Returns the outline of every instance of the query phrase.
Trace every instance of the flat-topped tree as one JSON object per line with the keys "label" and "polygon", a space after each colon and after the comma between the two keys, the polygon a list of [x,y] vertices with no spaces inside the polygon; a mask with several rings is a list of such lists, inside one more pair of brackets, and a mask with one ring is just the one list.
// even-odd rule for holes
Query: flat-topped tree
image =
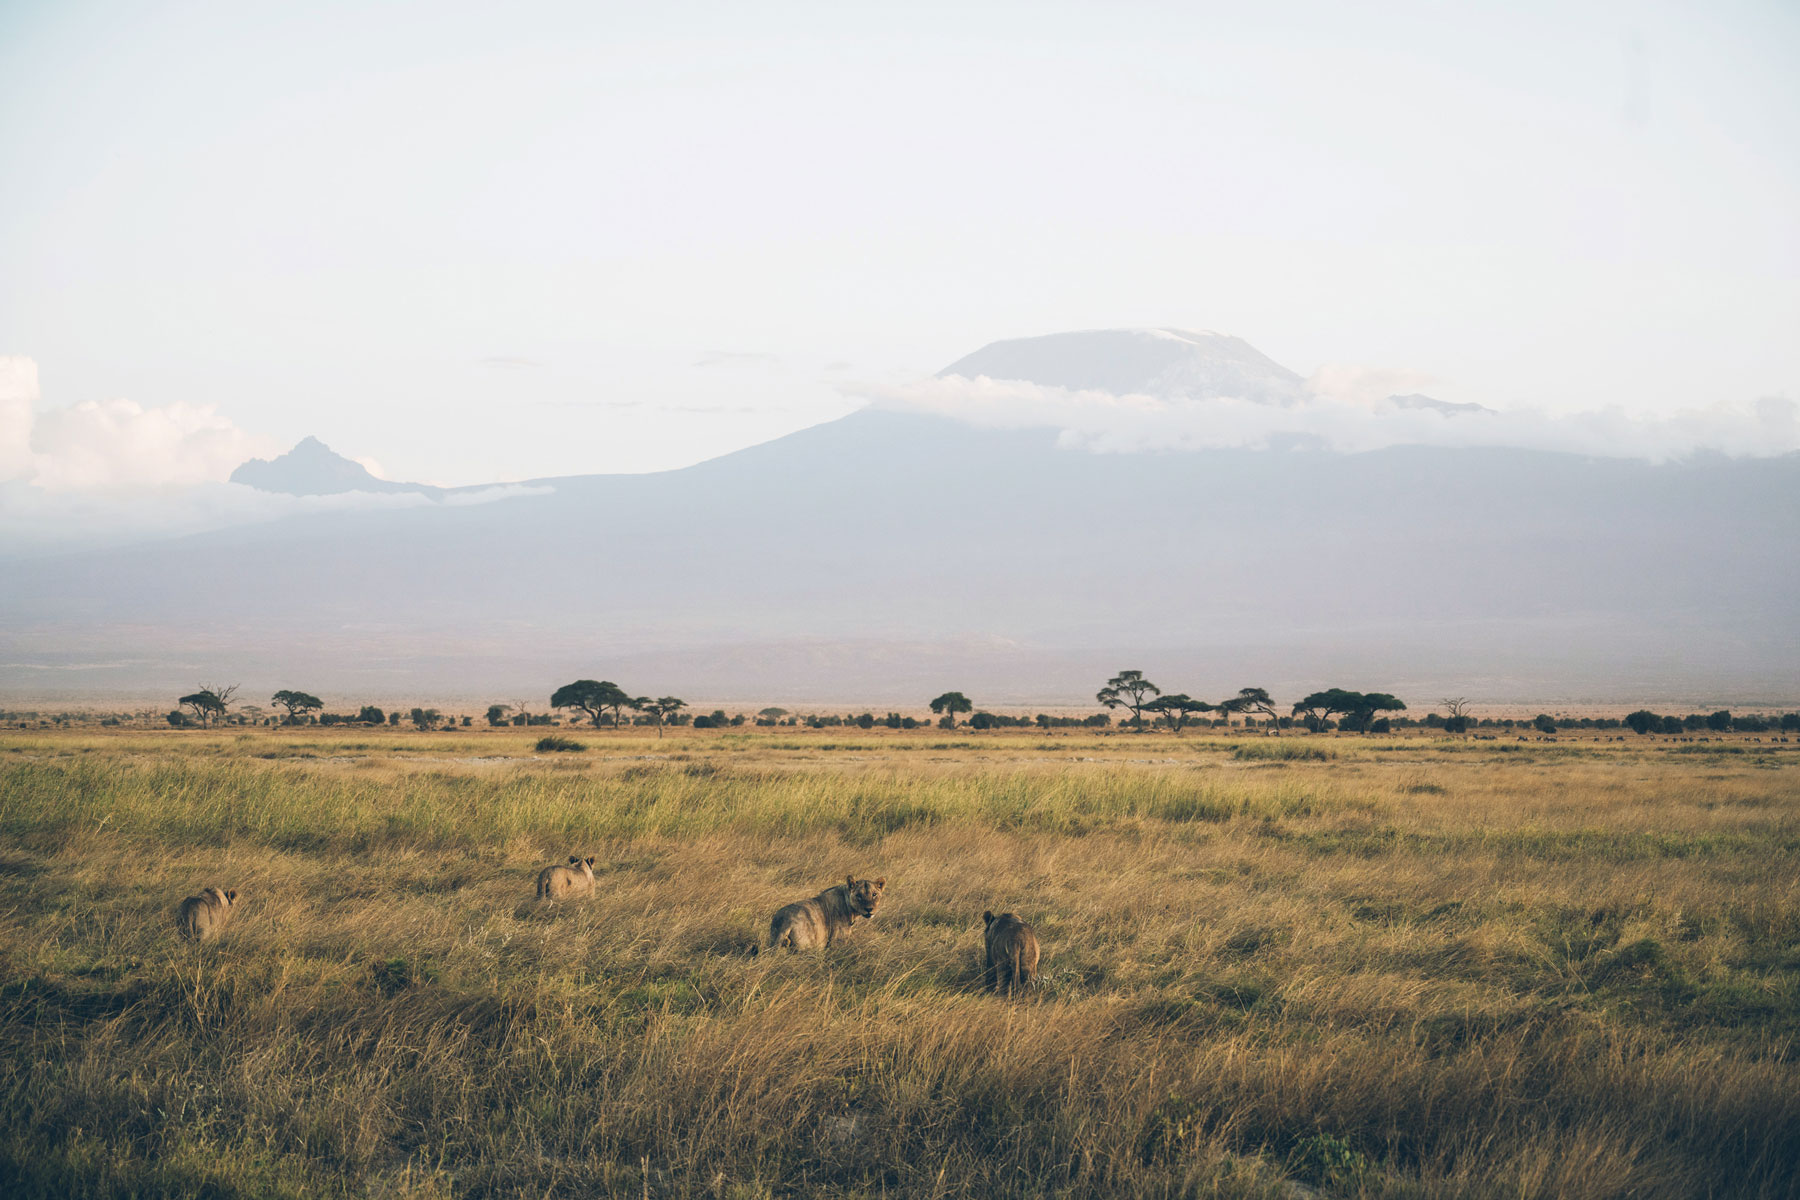
{"label": "flat-topped tree", "polygon": [[323,708],[323,702],[318,698],[302,691],[284,689],[275,693],[271,699],[274,704],[284,707],[288,710],[287,723],[293,723],[303,714],[317,711]]}
{"label": "flat-topped tree", "polygon": [[929,705],[931,711],[944,717],[943,725],[947,728],[954,728],[956,715],[960,713],[970,713],[973,709],[972,703],[962,692],[947,692],[932,700]]}
{"label": "flat-topped tree", "polygon": [[228,709],[231,698],[238,689],[238,685],[223,686],[202,684],[196,692],[180,698],[177,703],[191,709],[195,720],[204,725],[224,716]]}
{"label": "flat-topped tree", "polygon": [[1144,705],[1146,711],[1156,712],[1169,724],[1171,731],[1179,733],[1188,721],[1200,713],[1213,710],[1215,706],[1203,701],[1195,700],[1185,694],[1166,694]]}
{"label": "flat-topped tree", "polygon": [[1221,711],[1265,715],[1270,719],[1271,727],[1278,737],[1280,732],[1280,714],[1266,689],[1258,687],[1247,687],[1240,690],[1237,695],[1222,702],[1217,706]]}
{"label": "flat-topped tree", "polygon": [[669,696],[655,699],[639,698],[633,703],[633,707],[650,715],[656,727],[659,738],[663,736],[663,726],[666,720],[687,706],[684,700]]}
{"label": "flat-topped tree", "polygon": [[1125,707],[1132,712],[1132,723],[1141,727],[1143,723],[1142,712],[1148,706],[1151,699],[1161,694],[1161,688],[1144,678],[1143,672],[1139,670],[1126,670],[1115,675],[1096,695],[1097,701],[1109,708]]}
{"label": "flat-topped tree", "polygon": [[1353,731],[1365,731],[1379,712],[1405,710],[1405,704],[1389,693],[1364,693],[1333,688],[1310,694],[1295,704],[1293,711],[1295,716],[1302,716],[1309,728],[1316,732],[1321,729],[1326,719],[1333,715],[1341,716],[1340,726]]}
{"label": "flat-topped tree", "polygon": [[557,689],[549,699],[553,708],[572,708],[581,710],[589,716],[594,726],[599,727],[603,715],[609,711],[613,714],[613,725],[622,725],[623,708],[634,706],[634,700],[616,684],[610,681],[578,680]]}

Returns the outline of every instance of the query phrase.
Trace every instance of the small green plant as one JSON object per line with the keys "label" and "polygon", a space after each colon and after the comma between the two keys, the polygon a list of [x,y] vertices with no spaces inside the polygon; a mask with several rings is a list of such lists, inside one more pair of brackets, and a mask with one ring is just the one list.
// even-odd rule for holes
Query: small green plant
{"label": "small green plant", "polygon": [[587,749],[586,745],[573,739],[554,735],[550,735],[539,739],[535,746],[536,751],[541,753],[556,752],[582,752]]}
{"label": "small green plant", "polygon": [[1373,1172],[1373,1163],[1345,1140],[1329,1133],[1321,1133],[1300,1140],[1287,1157],[1287,1169],[1293,1175],[1308,1182],[1344,1191],[1357,1191]]}
{"label": "small green plant", "polygon": [[377,990],[389,995],[417,986],[437,982],[437,972],[432,966],[411,962],[402,956],[374,962],[371,969],[372,980]]}

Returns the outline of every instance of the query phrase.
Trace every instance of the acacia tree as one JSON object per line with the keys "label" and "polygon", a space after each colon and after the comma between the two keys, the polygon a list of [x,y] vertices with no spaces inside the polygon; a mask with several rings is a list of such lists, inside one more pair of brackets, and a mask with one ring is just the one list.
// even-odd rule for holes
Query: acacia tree
{"label": "acacia tree", "polygon": [[1132,712],[1132,723],[1141,727],[1143,723],[1142,712],[1148,705],[1151,698],[1161,694],[1161,688],[1144,678],[1143,672],[1138,670],[1126,670],[1115,675],[1096,695],[1097,701],[1109,708],[1125,707]]}
{"label": "acacia tree", "polygon": [[636,702],[616,684],[610,681],[578,680],[557,689],[550,698],[552,708],[576,708],[586,713],[595,727],[599,727],[603,715],[611,710],[614,725],[621,725],[624,707],[634,707]]}
{"label": "acacia tree", "polygon": [[272,703],[285,707],[288,711],[286,722],[290,724],[296,723],[297,719],[301,714],[320,710],[323,706],[322,701],[310,694],[300,691],[284,689],[275,693],[271,698]]}
{"label": "acacia tree", "polygon": [[488,706],[485,715],[485,719],[490,726],[498,727],[507,724],[507,715],[512,706],[504,703],[496,703]]}
{"label": "acacia tree", "polygon": [[657,729],[658,738],[662,738],[664,721],[687,706],[683,700],[668,695],[657,699],[639,698],[631,706],[650,715]]}
{"label": "acacia tree", "polygon": [[227,712],[231,696],[236,692],[238,685],[223,687],[202,684],[196,692],[179,698],[178,704],[192,709],[193,719],[203,725],[208,725]]}
{"label": "acacia tree", "polygon": [[1166,721],[1173,732],[1179,733],[1188,721],[1199,713],[1213,710],[1216,706],[1203,701],[1194,700],[1185,694],[1167,694],[1144,705],[1145,710],[1156,712]]}
{"label": "acacia tree", "polygon": [[1446,709],[1445,730],[1450,733],[1465,733],[1473,721],[1467,713],[1468,702],[1464,697],[1443,699],[1440,704]]}
{"label": "acacia tree", "polygon": [[1319,732],[1327,719],[1334,714],[1342,716],[1341,727],[1357,731],[1365,730],[1379,711],[1404,711],[1405,704],[1388,693],[1363,693],[1333,688],[1310,694],[1294,705],[1294,716],[1303,716],[1310,730]]}
{"label": "acacia tree", "polygon": [[957,714],[970,712],[974,709],[972,703],[963,693],[954,691],[945,693],[930,701],[929,707],[931,712],[942,715],[944,728],[954,728]]}
{"label": "acacia tree", "polygon": [[1278,737],[1280,732],[1280,714],[1266,689],[1258,687],[1241,688],[1237,695],[1220,703],[1217,707],[1222,711],[1264,715],[1269,718],[1271,728]]}

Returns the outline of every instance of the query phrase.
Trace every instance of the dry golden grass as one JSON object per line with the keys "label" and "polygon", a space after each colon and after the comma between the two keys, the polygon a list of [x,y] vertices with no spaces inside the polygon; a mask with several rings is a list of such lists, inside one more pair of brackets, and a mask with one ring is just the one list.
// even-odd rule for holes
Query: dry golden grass
{"label": "dry golden grass", "polygon": [[[1494,743],[1433,739],[1138,737],[913,734],[582,736],[587,754],[533,756],[527,734],[276,733],[0,736],[0,1190],[9,1195],[1276,1196],[1295,1178],[1337,1196],[1790,1196],[1800,1184],[1800,746]],[[882,914],[825,954],[751,956],[775,908],[854,872],[889,878]],[[1029,999],[1010,1001],[980,991],[982,909],[1018,911],[1044,940],[1044,982]],[[172,936],[175,903],[208,882],[239,888],[241,907],[217,944],[186,946]],[[594,896],[541,908],[530,901],[537,869],[576,850],[597,855]]]}

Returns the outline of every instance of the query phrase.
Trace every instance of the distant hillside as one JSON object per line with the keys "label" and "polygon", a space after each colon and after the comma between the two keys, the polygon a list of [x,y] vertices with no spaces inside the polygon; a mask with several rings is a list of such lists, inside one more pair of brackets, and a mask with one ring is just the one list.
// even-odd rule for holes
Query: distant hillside
{"label": "distant hillside", "polygon": [[[12,664],[6,686],[79,691],[190,687],[200,675],[334,694],[536,695],[575,677],[611,678],[643,693],[877,704],[917,703],[953,687],[986,704],[1085,703],[1113,670],[1139,667],[1171,689],[1209,697],[1254,684],[1286,694],[1328,685],[1392,691],[1418,704],[1457,694],[1490,702],[1800,701],[1800,455],[1661,464],[1521,450],[1397,447],[1360,454],[1252,449],[1101,455],[1059,447],[1055,429],[985,430],[917,412],[869,410],[676,472],[552,479],[535,493],[489,503],[321,513],[133,548],[38,560],[0,579],[0,659]],[[1050,381],[1138,386],[1148,372],[1206,389],[1204,359],[1280,382],[1234,339],[1162,344],[1134,333],[1119,339],[1118,375],[1073,366],[1064,351],[1097,335],[1044,339],[1042,363],[1004,342],[961,361]]]}
{"label": "distant hillside", "polygon": [[389,481],[376,477],[360,464],[336,453],[316,438],[308,436],[290,451],[271,460],[253,458],[236,468],[230,476],[230,481],[268,492],[300,496],[328,495],[359,491],[373,493],[417,493],[440,499],[445,490],[429,485]]}

